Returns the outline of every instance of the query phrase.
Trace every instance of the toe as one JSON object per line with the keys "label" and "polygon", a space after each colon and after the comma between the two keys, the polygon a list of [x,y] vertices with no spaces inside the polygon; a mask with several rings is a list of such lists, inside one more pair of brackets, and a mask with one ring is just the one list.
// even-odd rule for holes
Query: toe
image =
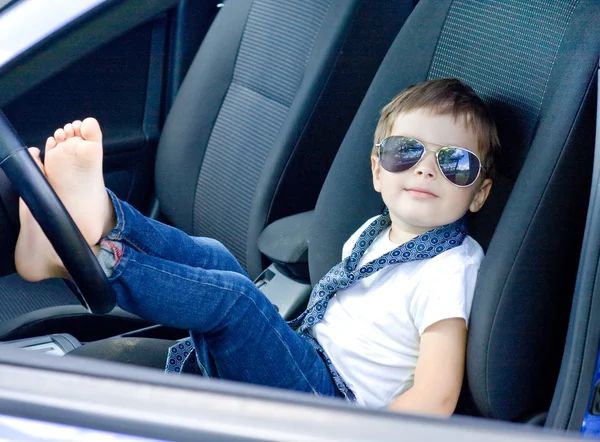
{"label": "toe", "polygon": [[93,118],[87,118],[81,123],[81,127],[80,129],[81,133],[81,137],[86,140],[93,141],[102,141],[102,133],[99,124],[97,120]]}
{"label": "toe", "polygon": [[71,123],[74,131],[75,136],[77,136],[81,137],[81,127],[82,123],[81,120],[76,120]]}
{"label": "toe", "polygon": [[74,128],[73,127],[71,123],[69,123],[64,126],[64,131],[67,138],[71,138],[71,137],[75,136]]}
{"label": "toe", "polygon": [[47,151],[53,148],[57,145],[57,143],[54,137],[48,137],[46,141],[45,146],[46,151]]}
{"label": "toe", "polygon": [[65,132],[63,128],[60,128],[56,130],[54,134],[54,137],[57,143],[59,143],[63,141],[65,141],[66,137]]}
{"label": "toe", "polygon": [[30,147],[32,148],[28,148],[28,150],[30,154],[34,161],[41,170],[44,171],[44,169],[40,156],[40,151],[39,149],[35,147]]}

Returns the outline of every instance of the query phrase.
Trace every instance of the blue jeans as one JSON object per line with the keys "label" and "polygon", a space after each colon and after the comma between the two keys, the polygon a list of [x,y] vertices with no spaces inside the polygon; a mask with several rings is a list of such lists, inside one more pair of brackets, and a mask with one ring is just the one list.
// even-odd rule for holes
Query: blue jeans
{"label": "blue jeans", "polygon": [[145,217],[128,204],[119,200],[109,191],[116,212],[117,226],[106,238],[115,248],[109,279],[120,307],[151,322],[188,330],[196,347],[198,362],[204,374],[208,376],[329,396],[341,396],[323,359],[307,339],[290,328],[267,298],[257,288],[229,251],[216,240],[189,236],[182,231]]}

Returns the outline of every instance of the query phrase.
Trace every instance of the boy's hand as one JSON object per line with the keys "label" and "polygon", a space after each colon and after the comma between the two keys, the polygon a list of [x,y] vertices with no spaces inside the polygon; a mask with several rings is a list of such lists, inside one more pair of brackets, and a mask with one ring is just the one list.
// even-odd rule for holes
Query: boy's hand
{"label": "boy's hand", "polygon": [[421,336],[420,349],[414,377],[414,385],[390,404],[389,409],[393,411],[435,415],[447,417],[454,412],[460,392],[463,380],[465,360],[467,331],[465,321],[461,318],[450,318],[435,323],[426,328]]}

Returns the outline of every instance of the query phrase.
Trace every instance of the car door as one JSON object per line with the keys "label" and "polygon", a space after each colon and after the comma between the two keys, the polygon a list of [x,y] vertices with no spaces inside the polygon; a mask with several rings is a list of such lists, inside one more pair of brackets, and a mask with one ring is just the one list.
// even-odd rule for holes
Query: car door
{"label": "car door", "polygon": [[[73,120],[93,116],[99,120],[104,130],[105,157],[104,168],[106,183],[117,195],[147,213],[152,207],[154,157],[163,119],[181,80],[218,8],[215,0],[177,1],[101,1],[95,0],[96,6],[79,17],[74,17],[51,34],[8,59],[0,68],[0,106],[27,145],[43,148],[46,138],[57,128]],[[26,10],[33,1],[10,2],[0,13],[11,21],[16,40],[21,33],[33,32],[40,20],[60,20],[76,2],[53,1],[56,5],[49,17],[40,3]],[[25,9],[24,13],[19,13],[19,8]]]}

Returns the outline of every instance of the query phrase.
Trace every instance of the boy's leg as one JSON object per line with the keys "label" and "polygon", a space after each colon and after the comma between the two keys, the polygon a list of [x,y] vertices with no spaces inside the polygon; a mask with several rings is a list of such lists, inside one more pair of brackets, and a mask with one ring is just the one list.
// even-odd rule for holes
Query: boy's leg
{"label": "boy's leg", "polygon": [[115,211],[115,227],[107,234],[106,239],[120,242],[141,252],[167,260],[190,266],[231,271],[246,275],[244,270],[232,254],[219,242],[211,238],[197,237],[191,237],[180,230],[144,216],[129,204],[118,199],[113,193],[108,191]]}
{"label": "boy's leg", "polygon": [[[191,330],[194,336],[201,335],[221,376],[229,379],[317,393],[325,395],[337,395],[337,390],[323,361],[310,342],[290,329],[272,305],[247,277],[235,271],[202,269],[173,262],[143,253],[125,245],[119,251],[110,280],[122,307],[151,321]],[[114,228],[115,222],[108,196],[103,186],[101,166],[101,133],[95,121],[86,120],[65,126],[50,140],[46,157],[46,171],[51,183],[91,246]],[[63,275],[54,269],[62,265],[47,241],[26,207],[21,205],[21,230],[17,246],[17,269],[31,278],[44,278]],[[27,253],[40,253],[43,258],[28,268]],[[113,245],[123,245],[117,241],[107,241]],[[30,250],[35,245],[39,250]]]}
{"label": "boy's leg", "polygon": [[[145,217],[126,203],[120,201],[105,189],[102,173],[102,134],[96,119],[88,119],[67,124],[47,140],[45,162],[43,166],[39,160],[39,149],[30,149],[32,155],[65,205],[91,247],[103,236],[108,235],[113,239],[117,239],[143,252],[188,265],[215,268],[245,273],[235,258],[218,242],[207,238],[193,238],[176,229]],[[52,277],[68,277],[61,262],[24,203],[20,200],[20,211],[21,229],[15,253],[15,261],[19,272],[26,280],[35,281]]]}
{"label": "boy's leg", "polygon": [[219,377],[232,380],[331,396],[339,395],[337,389],[323,360],[308,340],[291,329],[268,300],[248,278],[236,272],[204,269],[183,265],[138,252],[132,248],[115,243],[119,246],[118,252],[104,245],[100,254],[113,254],[115,265],[109,280],[116,294],[119,306],[150,321],[190,330],[193,338],[201,341],[201,351],[207,351]]}

